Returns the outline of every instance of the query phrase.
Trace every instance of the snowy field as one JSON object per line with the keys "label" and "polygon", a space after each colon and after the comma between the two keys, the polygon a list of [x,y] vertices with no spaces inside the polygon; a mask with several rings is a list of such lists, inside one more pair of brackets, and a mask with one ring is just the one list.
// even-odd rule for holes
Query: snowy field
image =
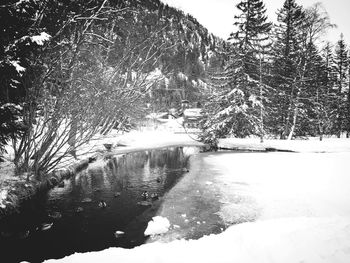
{"label": "snowy field", "polygon": [[[350,174],[347,164],[350,159],[350,140],[325,139],[322,143],[316,140],[281,142],[280,147],[299,149],[300,153],[246,153],[208,154],[204,159],[204,164],[215,172],[215,177],[206,183],[208,188],[213,187],[218,194],[221,205],[219,214],[226,223],[240,223],[231,226],[220,234],[202,237],[198,240],[177,240],[166,243],[158,241],[140,246],[133,249],[111,248],[103,251],[72,255],[62,259],[44,261],[61,263],[74,262],[185,262],[303,262],[317,263],[350,262]],[[245,145],[253,143],[249,139]],[[171,229],[175,223],[170,221]]]}

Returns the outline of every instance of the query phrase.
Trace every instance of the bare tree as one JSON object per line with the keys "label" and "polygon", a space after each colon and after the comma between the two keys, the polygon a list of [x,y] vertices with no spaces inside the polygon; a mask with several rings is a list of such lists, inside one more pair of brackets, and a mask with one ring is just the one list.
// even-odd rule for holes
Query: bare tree
{"label": "bare tree", "polygon": [[[20,138],[13,138],[13,147],[15,151],[15,162],[18,172],[32,172],[40,177],[51,171],[71,155],[75,155],[77,149],[91,140],[97,133],[107,134],[113,127],[122,129],[128,119],[139,114],[142,105],[141,101],[154,81],[150,76],[152,68],[169,46],[166,42],[157,37],[165,28],[159,28],[138,39],[133,38],[131,34],[122,38],[113,31],[119,19],[123,19],[123,14],[138,15],[134,10],[111,8],[106,0],[100,4],[79,15],[73,16],[52,39],[42,54],[33,63],[30,70],[26,74],[26,103],[23,117],[27,128]],[[110,26],[106,26],[105,21],[111,21]],[[119,54],[111,60],[111,54]]]}

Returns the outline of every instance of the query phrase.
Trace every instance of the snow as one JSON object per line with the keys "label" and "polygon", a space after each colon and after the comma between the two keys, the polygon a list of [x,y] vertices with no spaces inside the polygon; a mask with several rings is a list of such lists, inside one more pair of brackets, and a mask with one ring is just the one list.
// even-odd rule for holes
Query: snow
{"label": "snow", "polygon": [[148,222],[148,225],[144,233],[145,236],[152,236],[166,233],[169,229],[170,225],[170,223],[168,219],[160,216],[155,216],[157,217],[153,217],[151,221]]}
{"label": "snow", "polygon": [[188,79],[188,78],[184,73],[180,72],[178,74],[178,78],[181,80],[187,81]]}
{"label": "snow", "polygon": [[0,193],[0,206],[1,208],[5,208],[6,206],[5,201],[7,197],[8,193],[9,192],[5,189],[6,190],[1,190]]}
{"label": "snow", "polygon": [[22,74],[26,69],[19,64],[19,61],[10,61],[11,64],[15,67],[16,71],[20,74]]}
{"label": "snow", "polygon": [[30,1],[28,0],[20,0],[15,3],[17,6],[22,4],[23,3],[27,3]]}
{"label": "snow", "polygon": [[0,109],[11,108],[13,108],[19,110],[19,111],[22,110],[22,106],[21,105],[17,105],[13,103],[6,103],[2,105],[1,104]]}
{"label": "snow", "polygon": [[45,32],[41,32],[40,35],[32,36],[30,37],[31,41],[36,43],[38,45],[44,45],[44,42],[49,40],[51,37],[50,35]]}
{"label": "snow", "polygon": [[156,68],[156,69],[149,73],[146,79],[149,81],[156,82],[154,81],[159,81],[165,78],[165,77],[159,68]]}
{"label": "snow", "polygon": [[[221,201],[224,208],[231,213],[226,213],[227,219],[231,216],[236,216],[238,211],[248,217],[257,217],[261,220],[289,217],[309,216],[313,217],[340,216],[350,217],[350,177],[345,165],[350,159],[350,152],[341,152],[337,153],[258,153],[228,154],[208,157],[208,162],[215,165],[221,172],[216,178],[216,183],[224,194]],[[245,210],[239,209],[228,209],[235,205],[237,197],[244,200],[240,204],[246,203]]]}
{"label": "snow", "polygon": [[[227,224],[237,222],[218,235],[205,236],[197,240],[188,240],[180,239],[166,243],[158,241],[140,246],[133,249],[110,248],[100,252],[78,253],[59,260],[50,260],[44,261],[61,263],[76,262],[144,262],[227,262],[264,263],[272,262],[337,263],[350,262],[350,176],[346,165],[350,159],[350,141],[343,139],[330,139],[320,142],[315,139],[299,141],[268,141],[264,145],[271,145],[300,151],[300,153],[242,153],[208,154],[203,160],[215,176],[209,182],[206,178],[204,183],[208,189],[216,189],[221,205],[219,214]],[[253,139],[238,141],[234,139],[229,139],[220,142],[255,148],[259,144]],[[156,216],[150,223],[145,233],[160,233],[151,228],[152,224],[162,226]],[[180,218],[187,218],[187,214],[179,213]],[[169,230],[170,224],[169,220],[166,225]],[[177,224],[172,227],[180,230]],[[161,232],[166,235],[165,227]],[[327,153],[318,153],[321,149]],[[206,224],[200,220],[199,225]]]}
{"label": "snow", "polygon": [[197,118],[202,116],[201,113],[202,109],[200,108],[189,108],[191,109],[186,109],[184,110],[184,114],[186,117],[193,118]]}
{"label": "snow", "polygon": [[281,150],[300,152],[341,152],[350,151],[350,140],[345,138],[337,139],[339,138],[325,138],[320,142],[319,138],[313,137],[306,140],[287,140],[265,139],[264,143],[260,143],[260,138],[247,138],[249,139],[232,138],[220,139],[219,143],[219,147],[226,148],[236,148],[250,150],[263,150],[266,148],[273,148]]}
{"label": "snow", "polygon": [[[349,262],[350,245],[349,241],[350,229],[349,221],[342,220],[341,218],[319,219],[301,217],[294,219],[272,220],[235,225],[219,235],[208,236],[196,241],[192,240],[188,241],[180,240],[168,244],[154,243],[145,245],[132,249],[111,248],[101,252],[94,252],[82,254],[75,254],[58,261],[62,263],[85,262],[121,262],[125,263],[138,262],[146,263],[151,262],[199,262],[203,263],[210,262],[257,262],[261,263],[278,262],[290,263],[295,262],[326,263],[344,263]],[[55,260],[49,260],[45,263],[58,262]]]}

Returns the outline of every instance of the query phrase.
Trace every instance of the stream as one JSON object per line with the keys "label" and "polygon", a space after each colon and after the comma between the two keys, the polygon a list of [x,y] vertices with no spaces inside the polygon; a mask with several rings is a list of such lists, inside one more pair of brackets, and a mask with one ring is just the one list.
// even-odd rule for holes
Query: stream
{"label": "stream", "polygon": [[[60,258],[76,252],[97,251],[110,247],[118,247],[131,248],[145,243],[147,239],[143,234],[149,221],[154,217],[164,201],[164,195],[182,178],[189,173],[189,156],[199,152],[199,148],[183,147],[170,148],[136,152],[118,156],[105,160],[100,160],[90,165],[87,169],[46,194],[40,194],[30,201],[24,204],[19,215],[12,216],[0,224],[0,246],[2,262],[19,262],[23,260],[31,262],[40,262],[49,258]],[[123,231],[124,235],[116,237],[115,231]]]}
{"label": "stream", "polygon": [[[0,237],[1,262],[41,262],[46,259],[61,258],[77,252],[98,251],[111,247],[132,248],[146,243],[158,241],[167,242],[177,239],[197,239],[205,235],[220,233],[232,224],[255,220],[258,215],[254,201],[239,193],[244,185],[238,184],[234,187],[237,191],[222,191],[226,184],[218,180],[222,171],[214,164],[206,161],[211,158],[220,158],[228,153],[201,153],[199,147],[174,147],[130,153],[91,163],[87,169],[48,193],[39,195],[33,200],[24,205],[19,216],[14,216],[0,224]],[[171,225],[168,232],[162,235],[143,236],[148,223],[155,215],[167,218]],[[237,205],[237,217],[227,219],[225,212],[226,204],[232,212],[232,205]]]}

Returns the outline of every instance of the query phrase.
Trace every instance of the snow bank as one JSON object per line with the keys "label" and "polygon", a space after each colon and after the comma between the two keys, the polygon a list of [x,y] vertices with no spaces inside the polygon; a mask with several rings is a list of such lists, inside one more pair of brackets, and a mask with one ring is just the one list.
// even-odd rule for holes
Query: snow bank
{"label": "snow bank", "polygon": [[336,217],[332,218],[314,218],[302,217],[289,219],[278,219],[235,225],[229,228],[223,234],[207,236],[195,241],[178,240],[167,244],[163,243],[153,243],[140,246],[133,249],[112,248],[99,252],[94,252],[82,254],[77,253],[68,257],[58,260],[48,260],[44,263],[58,263],[121,262],[125,263],[140,262],[146,263],[161,262],[199,262],[203,263],[222,262],[266,263],[275,262],[292,263],[296,262],[311,263],[348,263],[350,259],[350,223],[349,218]]}
{"label": "snow bank", "polygon": [[260,138],[248,138],[244,139],[234,138],[219,139],[219,147],[224,148],[236,148],[250,150],[265,150],[265,148],[273,148],[281,150],[300,152],[350,152],[350,139],[342,138],[341,139],[335,138],[325,138],[320,142],[319,138],[313,137],[306,140],[274,140],[268,139],[264,140],[264,143],[260,143]]}
{"label": "snow bank", "polygon": [[160,216],[156,216],[155,218],[154,216],[150,222],[148,222],[148,225],[144,233],[145,236],[152,236],[161,234],[165,233],[169,230],[170,224],[169,220],[166,218]]}

